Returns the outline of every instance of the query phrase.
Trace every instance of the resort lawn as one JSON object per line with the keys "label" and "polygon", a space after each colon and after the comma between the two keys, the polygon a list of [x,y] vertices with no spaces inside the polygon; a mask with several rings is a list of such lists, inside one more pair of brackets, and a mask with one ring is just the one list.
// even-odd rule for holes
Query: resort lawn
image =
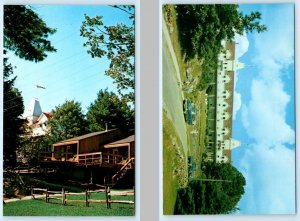
{"label": "resort lawn", "polygon": [[[106,203],[90,203],[89,207],[85,207],[85,202],[67,202],[67,205],[63,206],[59,200],[50,199],[50,203],[46,203],[43,199],[38,199],[36,200],[21,200],[14,202],[10,202],[3,205],[3,215],[6,216],[133,216],[135,213],[134,205],[130,204],[111,204],[111,209],[106,208]],[[91,194],[91,199],[105,199],[105,193],[97,193]],[[133,200],[133,196],[127,196],[122,197],[112,196],[112,199],[127,200]],[[85,200],[85,195],[80,196],[67,196],[68,199]]]}
{"label": "resort lawn", "polygon": [[[186,179],[185,177],[187,174],[186,156],[184,154],[183,148],[171,121],[167,117],[167,115],[163,112],[163,213],[166,215],[170,215],[174,214],[174,210],[176,201],[177,193],[179,186],[179,182],[186,182],[179,179]],[[178,152],[182,154],[182,158],[185,164],[180,166],[184,167],[181,170],[177,168],[180,164],[179,159]],[[174,171],[179,170],[181,174],[181,176]],[[178,151],[175,149],[178,148]]]}

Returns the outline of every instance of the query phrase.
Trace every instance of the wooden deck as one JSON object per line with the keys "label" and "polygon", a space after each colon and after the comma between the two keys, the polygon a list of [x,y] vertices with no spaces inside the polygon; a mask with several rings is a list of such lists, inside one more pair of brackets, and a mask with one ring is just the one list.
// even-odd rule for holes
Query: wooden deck
{"label": "wooden deck", "polygon": [[75,155],[74,157],[67,159],[65,157],[61,157],[60,159],[55,158],[52,156],[52,152],[42,152],[44,153],[40,153],[40,161],[45,163],[50,162],[64,163],[73,164],[79,166],[97,166],[110,168],[119,167],[123,167],[126,163],[128,159],[124,156],[120,155],[111,154],[100,152],[81,154]]}

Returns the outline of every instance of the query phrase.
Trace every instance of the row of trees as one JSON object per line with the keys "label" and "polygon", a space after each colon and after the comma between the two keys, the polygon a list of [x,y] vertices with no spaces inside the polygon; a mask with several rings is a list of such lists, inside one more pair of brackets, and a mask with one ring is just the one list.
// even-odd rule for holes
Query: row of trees
{"label": "row of trees", "polygon": [[174,214],[227,214],[232,213],[238,210],[237,204],[244,193],[244,187],[246,183],[245,179],[241,173],[234,167],[230,164],[223,164],[211,162],[202,163],[202,168],[203,174],[205,174],[203,179],[195,180],[191,181],[186,188],[178,190],[178,192]]}

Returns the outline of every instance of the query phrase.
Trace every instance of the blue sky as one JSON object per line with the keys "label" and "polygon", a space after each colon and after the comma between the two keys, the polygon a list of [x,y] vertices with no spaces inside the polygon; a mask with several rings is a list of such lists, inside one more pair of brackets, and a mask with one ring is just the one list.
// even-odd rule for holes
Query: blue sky
{"label": "blue sky", "polygon": [[248,5],[240,5],[240,10],[245,13],[252,11],[258,11],[262,13],[262,23],[268,27],[268,31],[260,34],[250,33],[235,38],[239,42],[237,50],[238,59],[246,65],[244,69],[237,71],[235,78],[234,112],[235,118],[233,125],[233,137],[240,140],[243,145],[233,151],[233,165],[239,169],[245,177],[247,182],[244,195],[238,204],[241,214],[286,214],[295,213],[295,149],[294,76],[294,4]]}
{"label": "blue sky", "polygon": [[[80,36],[80,27],[84,18],[84,14],[91,16],[102,15],[105,26],[114,25],[118,23],[123,23],[131,26],[133,21],[128,18],[128,14],[112,7],[108,6],[52,6],[34,5],[34,9],[46,23],[49,27],[57,29],[57,32],[49,38],[57,51],[56,53],[48,53],[48,57],[44,61],[37,63],[26,61],[17,57],[10,53],[10,62],[17,67],[14,72],[17,76],[17,80],[15,85],[22,93],[26,109],[31,99],[35,97],[39,99],[43,112],[51,111],[56,106],[62,104],[65,100],[69,100],[73,99],[80,102],[84,111],[86,112],[86,108],[96,99],[97,93],[100,89],[108,88],[109,91],[117,92],[112,79],[104,74],[109,65],[109,61],[105,58],[92,58],[87,53],[87,48],[82,47],[85,39]],[[46,87],[46,90],[36,88],[36,84]]]}

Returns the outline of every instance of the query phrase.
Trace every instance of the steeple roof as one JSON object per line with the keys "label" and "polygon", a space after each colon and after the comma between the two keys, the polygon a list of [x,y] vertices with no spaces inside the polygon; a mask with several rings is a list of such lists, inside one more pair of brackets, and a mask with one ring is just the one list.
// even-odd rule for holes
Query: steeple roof
{"label": "steeple roof", "polygon": [[30,102],[28,108],[25,113],[24,116],[25,117],[37,116],[38,117],[43,113],[38,99],[37,98],[33,98]]}

